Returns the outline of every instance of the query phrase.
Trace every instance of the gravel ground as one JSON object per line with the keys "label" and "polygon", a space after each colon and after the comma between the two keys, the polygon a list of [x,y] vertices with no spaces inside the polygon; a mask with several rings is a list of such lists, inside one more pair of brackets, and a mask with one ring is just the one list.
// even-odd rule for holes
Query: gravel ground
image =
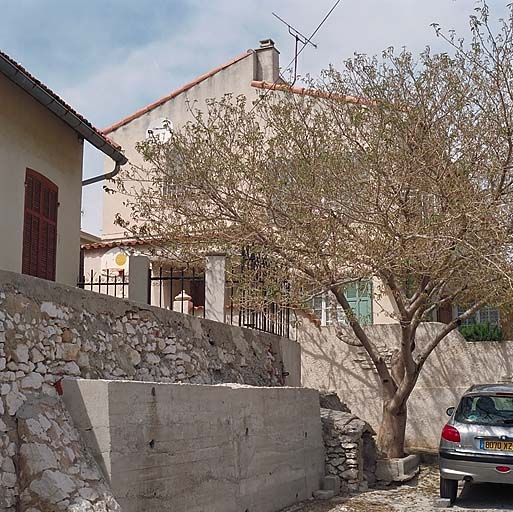
{"label": "gravel ground", "polygon": [[[290,507],[282,512],[414,512],[428,512],[442,510],[434,505],[435,501],[438,497],[438,470],[436,466],[424,466],[417,478],[405,485],[388,487],[384,489],[375,489],[362,493],[349,496],[336,497],[328,501],[310,501]],[[467,484],[459,489],[459,496],[452,509],[456,511],[466,511],[473,510],[485,512],[513,511],[513,486],[506,486],[486,484],[472,485]]]}

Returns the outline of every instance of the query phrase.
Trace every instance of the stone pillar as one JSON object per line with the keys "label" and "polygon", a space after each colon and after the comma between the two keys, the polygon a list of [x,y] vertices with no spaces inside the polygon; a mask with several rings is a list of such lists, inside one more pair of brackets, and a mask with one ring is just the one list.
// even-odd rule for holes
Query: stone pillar
{"label": "stone pillar", "polygon": [[183,289],[174,299],[173,304],[173,311],[189,314],[192,312],[193,308],[192,297],[187,294]]}
{"label": "stone pillar", "polygon": [[150,262],[148,256],[136,255],[131,255],[129,258],[129,285],[128,296],[130,300],[142,303],[148,303],[149,275]]}
{"label": "stone pillar", "polygon": [[211,254],[206,256],[205,285],[205,318],[224,323],[225,319],[225,293],[226,279],[225,274],[226,262],[226,258],[225,254]]}

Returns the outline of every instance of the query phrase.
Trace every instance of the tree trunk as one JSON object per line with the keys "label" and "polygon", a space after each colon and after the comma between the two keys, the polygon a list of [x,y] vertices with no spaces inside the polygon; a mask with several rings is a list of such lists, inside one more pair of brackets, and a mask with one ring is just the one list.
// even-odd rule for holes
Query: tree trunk
{"label": "tree trunk", "polygon": [[377,440],[378,448],[386,458],[399,458],[404,456],[404,449],[405,433],[407,417],[407,410],[405,405],[402,410],[397,413],[390,408],[390,400],[384,400],[383,412]]}

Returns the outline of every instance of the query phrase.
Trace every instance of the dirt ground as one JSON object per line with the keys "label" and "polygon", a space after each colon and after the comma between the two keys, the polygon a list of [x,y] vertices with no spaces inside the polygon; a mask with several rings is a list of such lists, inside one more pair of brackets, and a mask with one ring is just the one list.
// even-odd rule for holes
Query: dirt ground
{"label": "dirt ground", "polygon": [[[439,478],[437,466],[423,466],[419,476],[407,484],[379,489],[373,489],[366,492],[353,495],[336,497],[328,501],[309,501],[290,507],[282,512],[426,512],[441,510],[435,507],[435,501],[439,496],[438,492]],[[513,486],[482,484],[467,484],[460,486],[458,498],[451,510],[462,511],[476,510],[483,512],[513,511]]]}

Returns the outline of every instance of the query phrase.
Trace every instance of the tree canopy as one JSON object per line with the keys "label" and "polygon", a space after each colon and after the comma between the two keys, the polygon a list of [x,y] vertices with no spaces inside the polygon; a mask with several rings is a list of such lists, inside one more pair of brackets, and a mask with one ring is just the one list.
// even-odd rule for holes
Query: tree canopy
{"label": "tree canopy", "polygon": [[[357,55],[340,70],[331,67],[299,94],[285,88],[260,95],[256,102],[228,95],[195,110],[193,121],[172,132],[168,142],[148,139],[137,146],[147,163],[141,168],[132,167],[119,181],[120,188],[128,197],[132,218],[117,221],[137,236],[154,239],[164,250],[195,256],[214,249],[235,255],[245,246],[270,256],[286,271],[297,306],[316,293],[330,290],[345,311],[352,330],[373,361],[383,385],[384,419],[378,442],[388,456],[402,455],[407,401],[430,351],[452,330],[484,304],[508,305],[512,297],[513,133],[513,18],[502,21],[495,34],[490,27],[488,8],[484,4],[471,19],[473,38],[469,44],[445,36],[437,26],[437,34],[448,42],[448,53],[434,54],[428,48],[418,56],[389,49],[379,58]],[[402,334],[392,369],[388,368],[351,310],[341,284],[376,277],[390,294]],[[431,312],[450,302],[467,305],[464,313],[442,328],[437,336],[421,348],[414,344],[418,324],[431,318]]]}

